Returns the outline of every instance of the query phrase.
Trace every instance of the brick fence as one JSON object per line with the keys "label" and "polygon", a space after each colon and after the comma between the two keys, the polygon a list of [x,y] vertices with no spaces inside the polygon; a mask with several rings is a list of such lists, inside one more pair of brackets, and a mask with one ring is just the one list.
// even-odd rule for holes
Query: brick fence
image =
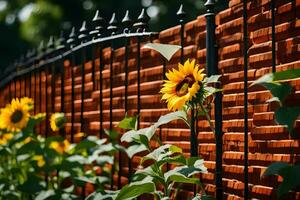
{"label": "brick fence", "polygon": [[[218,48],[218,67],[222,75],[223,93],[223,185],[226,199],[242,199],[244,186],[243,181],[244,134],[243,55],[243,5],[241,0],[230,0],[228,9],[221,12],[216,16],[217,26],[216,31]],[[276,124],[272,105],[265,102],[270,98],[270,94],[262,88],[250,88],[248,96],[249,130],[249,172],[250,194],[251,198],[260,199],[272,199],[276,197],[276,188],[281,180],[274,177],[261,179],[260,174],[271,162],[280,161],[293,163],[298,161],[300,152],[299,141],[291,140],[285,128]],[[272,59],[270,0],[254,0],[248,3],[249,59],[249,68],[248,72],[249,84],[254,80],[271,71]],[[277,0],[276,5],[276,55],[277,71],[294,68],[300,68],[300,0]],[[168,113],[165,104],[161,103],[159,91],[162,85],[163,57],[152,51],[141,48],[141,127],[148,126],[157,120],[160,115]],[[92,61],[85,62],[85,109],[84,116],[88,123],[85,129],[89,134],[98,135],[100,125],[99,96],[100,92],[99,69],[100,62],[99,58],[95,60],[96,74],[95,86],[91,78]],[[215,156],[215,138],[206,120],[199,120],[198,127],[199,153],[205,160],[209,173],[201,176],[201,180],[205,185],[206,193],[213,194],[215,190],[214,182]],[[185,31],[184,58],[196,59],[204,69],[206,52],[205,45],[206,24],[204,16],[200,16],[195,20],[185,24]],[[113,124],[116,125],[125,116],[124,105],[124,58],[125,48],[120,48],[115,50],[113,70]],[[71,112],[71,69],[75,74],[75,126],[78,133],[80,129],[81,83],[81,74],[80,67],[71,68],[69,60],[65,60],[65,101],[66,115],[70,120]],[[161,137],[164,142],[180,146],[189,156],[189,130],[182,122],[174,122],[161,129]],[[131,41],[128,66],[129,70],[128,103],[129,115],[135,115],[137,106],[137,77],[136,64],[137,47],[135,41]],[[110,82],[110,48],[105,48],[103,56],[104,67],[102,88],[103,94],[103,112],[104,128],[109,128]],[[37,86],[41,84],[42,92],[41,99],[39,93],[39,87],[36,88],[36,104],[43,107],[37,106],[37,112],[44,112],[46,99],[50,108],[52,102],[49,98],[52,91],[50,85],[51,75],[42,70],[42,78],[37,80]],[[1,107],[9,101],[9,91],[20,97],[29,94],[29,87],[24,88],[24,80],[18,80],[5,87],[1,97]],[[173,44],[180,44],[180,27],[176,26],[159,33],[159,38],[153,42]],[[60,79],[55,80],[56,87],[55,110],[60,111]],[[122,175],[122,184],[127,182],[128,168],[126,158],[122,157],[123,162]],[[179,51],[167,65],[167,70],[176,67],[180,56]],[[300,90],[300,78],[290,82],[294,86],[296,100]],[[300,193],[291,193],[286,199],[300,199]],[[138,166],[139,160],[138,156],[132,160],[134,168]],[[66,127],[67,137],[70,137],[70,122]],[[34,83],[34,76],[30,77]],[[187,186],[185,191],[190,190]]]}

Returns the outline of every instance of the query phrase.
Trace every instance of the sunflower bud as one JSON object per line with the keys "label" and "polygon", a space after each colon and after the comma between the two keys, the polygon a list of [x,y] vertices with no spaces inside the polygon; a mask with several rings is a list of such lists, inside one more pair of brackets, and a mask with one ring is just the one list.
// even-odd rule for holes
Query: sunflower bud
{"label": "sunflower bud", "polygon": [[67,120],[64,113],[55,113],[51,115],[50,122],[51,129],[54,131],[57,131],[64,126],[67,121]]}

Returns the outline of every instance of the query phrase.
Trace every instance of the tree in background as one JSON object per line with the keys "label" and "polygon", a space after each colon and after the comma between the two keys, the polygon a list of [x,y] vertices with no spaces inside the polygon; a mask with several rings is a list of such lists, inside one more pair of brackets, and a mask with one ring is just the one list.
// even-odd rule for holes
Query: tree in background
{"label": "tree in background", "polygon": [[[0,70],[4,68],[15,59],[20,57],[21,54],[25,54],[26,50],[37,46],[41,40],[47,41],[51,35],[58,35],[61,30],[68,32],[72,26],[79,27],[83,20],[91,21],[94,14],[98,8],[103,16],[108,22],[113,12],[116,12],[118,20],[121,20],[127,8],[130,12],[132,19],[136,19],[142,7],[146,7],[148,15],[151,17],[150,26],[151,31],[159,31],[178,24],[176,13],[181,3],[184,4],[184,9],[187,13],[187,21],[195,18],[199,15],[205,13],[205,5],[206,0],[176,0],[178,1],[156,0],[70,0],[0,0]],[[226,8],[228,3],[226,0],[218,0],[216,8],[217,12]]]}

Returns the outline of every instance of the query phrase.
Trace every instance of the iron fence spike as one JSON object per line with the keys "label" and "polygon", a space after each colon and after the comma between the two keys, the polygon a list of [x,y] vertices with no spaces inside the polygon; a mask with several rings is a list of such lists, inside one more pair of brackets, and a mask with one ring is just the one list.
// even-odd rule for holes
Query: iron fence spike
{"label": "iron fence spike", "polygon": [[186,13],[183,8],[183,4],[181,4],[179,9],[176,14],[178,16],[180,20],[184,20],[182,19],[186,17]]}
{"label": "iron fence spike", "polygon": [[114,12],[109,22],[109,26],[107,27],[107,31],[108,29],[111,33],[111,35],[114,35],[117,31],[118,29],[117,24],[118,24],[115,13]]}

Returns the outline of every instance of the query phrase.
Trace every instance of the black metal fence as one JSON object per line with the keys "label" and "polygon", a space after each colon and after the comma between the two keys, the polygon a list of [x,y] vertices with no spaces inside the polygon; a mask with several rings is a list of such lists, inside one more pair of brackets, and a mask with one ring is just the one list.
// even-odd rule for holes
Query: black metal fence
{"label": "black metal fence", "polygon": [[[69,60],[72,68],[79,67],[81,72],[81,100],[80,115],[81,131],[83,131],[85,122],[84,116],[85,106],[85,64],[88,60],[92,60],[92,76],[93,88],[96,84],[95,61],[97,57],[100,59],[100,72],[104,70],[103,55],[103,49],[107,47],[111,47],[110,66],[110,94],[109,127],[113,129],[113,110],[112,106],[113,96],[113,73],[114,55],[115,49],[119,46],[125,46],[125,62],[124,60],[125,86],[125,113],[128,109],[128,65],[130,40],[134,38],[137,42],[137,114],[140,114],[141,104],[140,78],[141,62],[141,43],[147,41],[152,41],[158,34],[148,30],[148,23],[150,19],[143,8],[138,18],[135,21],[131,20],[128,10],[120,23],[117,21],[115,13],[107,24],[98,10],[93,18],[91,28],[87,28],[87,24],[84,20],[81,27],[77,32],[74,26],[66,40],[63,32],[55,43],[53,36],[45,46],[41,41],[39,48],[31,50],[12,65],[8,67],[2,75],[0,87],[2,89],[9,84],[9,99],[18,96],[16,86],[18,81],[23,80],[26,88],[23,94],[35,99],[40,98],[45,95],[46,104],[51,99],[51,108],[46,107],[46,112],[51,113],[55,111],[55,99],[56,89],[55,80],[58,76],[60,80],[60,111],[65,112],[65,95],[64,91],[65,83],[64,60]],[[243,0],[243,5],[244,57],[244,168],[244,195],[245,199],[250,198],[248,188],[248,100],[248,53],[247,4],[251,1]],[[206,18],[206,60],[207,74],[212,75],[219,74],[218,67],[217,44],[215,36],[215,14],[214,10],[215,0],[208,0],[205,5],[207,9]],[[216,149],[216,169],[215,173],[216,195],[217,199],[223,199],[222,168],[222,94],[218,93],[215,99],[215,103]],[[71,74],[71,142],[74,142],[75,106],[75,76],[73,68]],[[180,61],[183,62],[184,56],[184,48],[185,40],[184,36],[185,26],[184,19],[186,15],[181,4],[177,13],[180,30],[180,36],[181,52]],[[272,35],[272,72],[276,71],[275,44],[276,44],[275,29],[275,0],[271,0],[271,11],[272,15],[271,19]],[[99,135],[101,139],[103,136],[103,96],[102,85],[103,81],[102,72],[99,76],[100,88],[99,107],[100,111],[99,120],[100,122]],[[44,95],[42,93],[41,74],[44,73],[46,86]],[[122,170],[120,170],[117,184],[120,189],[121,183]],[[51,85],[51,97],[49,98],[46,91],[49,83]],[[197,154],[197,148],[191,147],[191,155]],[[129,178],[132,173],[131,161],[128,162],[129,172]],[[162,77],[165,77],[166,68],[166,64],[164,61]],[[123,164],[122,157],[120,154],[120,168]],[[51,82],[49,82],[47,75],[51,75]],[[66,131],[62,130],[60,134],[64,136]],[[48,137],[48,126],[45,133]],[[191,137],[191,144],[195,138]],[[95,55],[97,51],[100,55]],[[39,90],[39,98],[37,96]]]}

